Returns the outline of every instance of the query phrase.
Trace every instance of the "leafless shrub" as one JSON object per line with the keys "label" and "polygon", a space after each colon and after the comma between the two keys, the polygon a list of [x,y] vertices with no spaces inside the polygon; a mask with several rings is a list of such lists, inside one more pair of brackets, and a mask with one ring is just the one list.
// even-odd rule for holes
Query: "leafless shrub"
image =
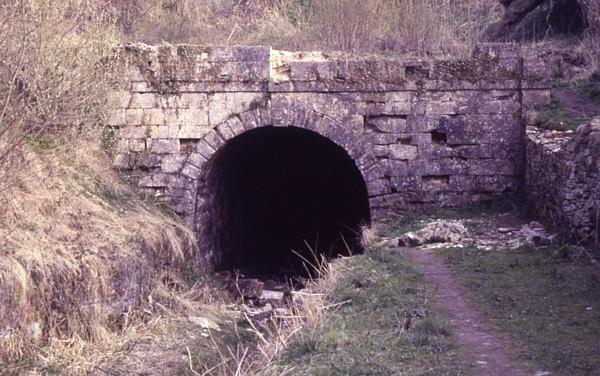
{"label": "leafless shrub", "polygon": [[2,55],[0,62],[0,142],[0,178],[7,186],[12,172],[24,160],[13,152],[27,142],[35,146],[48,146],[50,133],[55,143],[64,134],[84,131],[100,121],[103,115],[105,101],[110,82],[108,78],[112,71],[110,63],[117,40],[115,31],[110,26],[110,15],[106,14],[99,5],[91,1],[66,0],[58,2],[47,0],[29,1],[9,0],[0,5],[0,48]]}
{"label": "leafless shrub", "polygon": [[324,49],[352,52],[370,50],[378,41],[379,37],[385,31],[384,14],[385,1],[381,0],[362,1],[358,2],[351,0],[332,0],[328,1],[316,1],[311,3],[312,11],[309,30],[314,36],[315,40],[320,40]]}
{"label": "leafless shrub", "polygon": [[466,51],[477,41],[486,24],[500,12],[501,6],[494,0],[479,0],[467,2],[458,0],[318,0],[167,0],[159,2],[146,2],[139,0],[112,0],[113,12],[121,29],[125,31],[125,39],[153,43],[161,42],[218,45],[234,44],[239,45],[264,44],[285,50],[321,50],[355,52],[431,54],[454,54]]}
{"label": "leafless shrub", "polygon": [[592,72],[596,72],[600,70],[600,2],[593,0],[581,0],[587,19],[589,28],[586,32],[582,43],[582,47],[587,53]]}
{"label": "leafless shrub", "polygon": [[110,326],[108,320],[116,302],[135,305],[144,299],[144,288],[151,288],[151,277],[161,268],[184,264],[193,248],[193,234],[179,220],[160,211],[136,197],[111,168],[110,160],[99,143],[109,95],[115,84],[114,78],[119,77],[115,54],[119,38],[113,24],[113,17],[102,1],[92,0],[6,0],[0,6],[0,205],[0,362],[20,359],[33,350],[32,344],[50,344],[70,339],[99,340],[105,337]]}

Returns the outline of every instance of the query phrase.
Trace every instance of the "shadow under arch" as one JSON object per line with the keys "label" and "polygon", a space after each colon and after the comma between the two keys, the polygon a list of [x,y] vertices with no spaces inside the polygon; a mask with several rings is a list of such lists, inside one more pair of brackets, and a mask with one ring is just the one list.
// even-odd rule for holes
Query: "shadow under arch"
{"label": "shadow under arch", "polygon": [[215,270],[241,269],[248,275],[308,275],[304,261],[314,262],[315,257],[331,257],[361,252],[360,239],[360,226],[371,222],[367,186],[359,169],[345,149],[326,137],[314,131],[292,126],[284,127],[262,126],[236,135],[219,148],[205,165],[203,205],[204,209],[201,224],[205,245],[212,249]]}

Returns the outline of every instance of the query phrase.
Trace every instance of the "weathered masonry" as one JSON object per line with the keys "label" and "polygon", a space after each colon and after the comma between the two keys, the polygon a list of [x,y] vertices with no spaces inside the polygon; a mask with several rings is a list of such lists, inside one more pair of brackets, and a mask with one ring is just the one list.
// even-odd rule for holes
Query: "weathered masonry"
{"label": "weathered masonry", "polygon": [[596,117],[590,123],[580,125],[576,132],[543,131],[535,128],[528,129],[526,150],[527,158],[525,183],[527,200],[530,212],[542,221],[563,240],[576,241],[580,244],[598,244],[600,235],[600,117]]}
{"label": "weathered masonry", "polygon": [[521,184],[524,165],[524,143],[523,108],[549,96],[549,82],[539,73],[540,63],[521,59],[519,45],[481,45],[469,60],[437,61],[390,59],[369,60],[333,59],[322,53],[295,53],[276,51],[266,47],[128,46],[122,50],[128,65],[128,76],[122,90],[115,92],[110,125],[119,129],[115,166],[129,173],[141,187],[169,202],[198,232],[206,256],[227,268],[249,262],[243,250],[256,249],[251,259],[276,257],[264,249],[304,247],[306,243],[332,249],[356,237],[360,224],[382,216],[391,208],[408,208],[423,204],[458,205],[515,192]]}

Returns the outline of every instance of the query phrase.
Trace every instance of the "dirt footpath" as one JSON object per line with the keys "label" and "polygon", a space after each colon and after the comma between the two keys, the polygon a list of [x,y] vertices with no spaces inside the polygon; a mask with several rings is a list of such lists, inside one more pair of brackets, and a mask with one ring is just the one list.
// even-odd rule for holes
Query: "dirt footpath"
{"label": "dirt footpath", "polygon": [[487,323],[481,314],[467,303],[464,297],[464,292],[454,279],[450,271],[443,261],[434,251],[426,249],[401,248],[400,252],[406,254],[422,272],[426,280],[435,290],[440,309],[445,310],[453,328],[458,341],[463,347],[467,356],[473,358],[474,375],[497,376],[520,376],[533,375],[534,373],[526,367],[513,361],[509,355],[511,344],[492,330],[491,325]]}

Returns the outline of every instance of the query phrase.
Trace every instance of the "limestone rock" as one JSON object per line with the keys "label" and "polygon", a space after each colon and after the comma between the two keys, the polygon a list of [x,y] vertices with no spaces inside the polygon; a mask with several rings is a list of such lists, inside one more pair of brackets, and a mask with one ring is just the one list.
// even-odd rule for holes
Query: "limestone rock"
{"label": "limestone rock", "polygon": [[246,305],[241,306],[243,312],[251,318],[255,320],[263,320],[268,318],[272,316],[274,312],[273,306],[268,302],[265,306],[256,308],[249,307]]}
{"label": "limestone rock", "polygon": [[549,229],[558,233],[561,241],[570,240],[590,242],[599,231],[597,226],[600,209],[600,152],[600,116],[590,122],[578,127],[576,132],[543,131],[530,128],[527,132],[526,194],[529,211],[537,214],[537,218],[542,221]]}
{"label": "limestone rock", "polygon": [[[565,33],[580,32],[584,30],[587,22],[580,6],[587,3],[587,1],[563,0],[499,0],[506,8],[503,18],[498,22],[492,25],[487,31],[488,35],[495,39],[516,40],[532,38],[544,36],[548,33]],[[594,21],[593,17],[590,21]]]}
{"label": "limestone rock", "polygon": [[274,305],[275,306],[280,306],[285,303],[284,302],[285,294],[284,292],[268,290],[263,290],[260,295],[258,300],[262,303],[269,303]]}
{"label": "limestone rock", "polygon": [[289,309],[285,308],[275,308],[273,312],[275,317],[285,317],[290,315],[291,313]]}
{"label": "limestone rock", "polygon": [[506,234],[511,233],[517,231],[518,231],[518,229],[510,227],[499,227],[498,230],[499,233],[502,234]]}
{"label": "limestone rock", "polygon": [[[459,60],[420,60],[364,58],[341,59],[325,53],[275,51],[268,47],[227,47],[126,45],[120,50],[128,65],[124,85],[117,87],[111,98],[111,117],[106,121],[118,131],[119,144],[114,164],[151,195],[162,199],[197,228],[210,202],[206,196],[211,190],[203,177],[226,143],[247,131],[258,127],[293,126],[318,133],[344,149],[353,160],[365,180],[373,219],[384,216],[392,209],[403,209],[433,204],[456,206],[515,192],[522,172],[522,114],[548,99],[552,82],[547,81],[548,67],[541,58],[523,60],[519,44],[483,43],[475,48],[471,57]],[[191,194],[182,195],[175,189],[179,179],[188,180]],[[312,152],[307,144],[306,153]]]}
{"label": "limestone rock", "polygon": [[543,245],[547,245],[552,243],[555,237],[547,234],[542,224],[536,221],[533,221],[528,224],[522,226],[520,233],[525,239],[526,243],[532,244],[536,246]]}
{"label": "limestone rock", "polygon": [[410,232],[401,236],[398,241],[398,246],[411,247],[425,244],[436,243],[455,243],[466,237],[467,233],[466,228],[461,223],[457,222],[442,220],[437,220],[432,222],[422,229],[414,232]]}
{"label": "limestone rock", "polygon": [[220,330],[220,328],[218,324],[211,320],[207,318],[199,316],[191,316],[187,319],[192,323],[199,326],[204,329]]}

